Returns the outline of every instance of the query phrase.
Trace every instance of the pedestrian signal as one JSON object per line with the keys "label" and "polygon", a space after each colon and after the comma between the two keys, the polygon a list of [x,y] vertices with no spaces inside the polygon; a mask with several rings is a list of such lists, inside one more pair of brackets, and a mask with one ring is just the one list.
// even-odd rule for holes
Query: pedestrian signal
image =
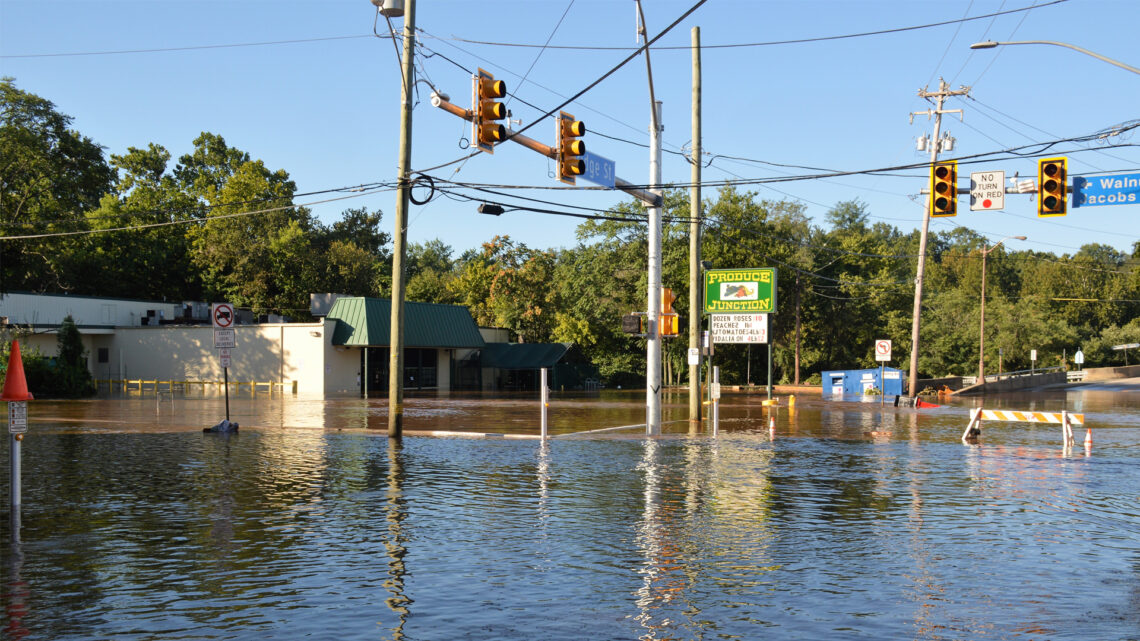
{"label": "pedestrian signal", "polygon": [[670,288],[662,288],[661,293],[661,314],[659,318],[659,334],[662,336],[675,336],[679,335],[679,319],[678,315],[673,308],[673,303],[677,298]]}

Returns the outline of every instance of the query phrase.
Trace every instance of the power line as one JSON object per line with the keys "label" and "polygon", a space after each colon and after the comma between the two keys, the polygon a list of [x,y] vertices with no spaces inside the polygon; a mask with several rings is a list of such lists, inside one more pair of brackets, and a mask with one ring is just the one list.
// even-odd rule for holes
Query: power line
{"label": "power line", "polygon": [[[902,27],[849,34],[774,41],[714,45],[702,44],[700,49],[721,49],[789,45],[857,38],[925,29],[956,24],[1037,9],[1066,2],[1069,0],[1053,0],[1047,3],[953,20]],[[482,41],[453,37],[450,39],[462,42],[491,46],[533,48],[544,46],[535,44]],[[602,46],[585,46],[558,45],[547,47],[554,49],[583,50],[594,50],[601,51],[608,50],[629,51],[632,47]],[[689,50],[692,46],[664,46],[655,48],[659,50]]]}
{"label": "power line", "polygon": [[[204,223],[225,219],[250,216],[279,211],[355,198],[382,190],[377,189],[363,192],[341,197],[303,203],[230,214],[222,214],[208,217],[129,226],[114,228],[96,229],[40,234],[9,236],[0,236],[0,241],[24,240],[68,236],[90,235],[101,233],[125,231],[135,231],[145,229],[178,225]],[[217,206],[232,206],[231,203]]]}
{"label": "power line", "polygon": [[37,54],[12,54],[0,55],[1,59],[64,57],[117,55],[147,53],[154,53],[248,47],[269,46],[355,39],[370,38],[375,36],[365,34],[363,35],[355,35],[300,39],[209,45],[198,45],[178,47],[155,48],[120,50],[77,52],[45,53]]}

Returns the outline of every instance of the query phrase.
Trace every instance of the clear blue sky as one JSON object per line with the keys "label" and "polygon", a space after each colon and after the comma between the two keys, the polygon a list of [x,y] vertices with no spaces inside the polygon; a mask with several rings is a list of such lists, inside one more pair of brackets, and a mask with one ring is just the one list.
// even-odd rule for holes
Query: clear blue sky
{"label": "clear blue sky", "polygon": [[[1071,43],[1138,67],[1136,0],[883,0],[709,0],[658,42],[651,58],[657,98],[664,102],[664,182],[688,182],[691,169],[678,152],[690,141],[691,27],[700,26],[703,51],[703,146],[713,163],[703,171],[706,182],[819,173],[767,163],[856,171],[924,162],[929,154],[915,150],[915,139],[933,128],[925,116],[907,117],[932,106],[916,94],[943,78],[954,87],[971,86],[970,97],[946,103],[964,114],[945,117],[944,127],[957,139],[950,159],[1018,148],[1024,159],[1005,154],[959,168],[966,186],[970,171],[997,170],[1035,177],[1037,157],[1067,154],[1072,175],[1140,171],[1140,148],[1066,142],[1050,147],[1025,147],[1091,134],[1140,117],[1140,76],[1069,49],[1035,44],[971,52],[969,44],[983,40],[1053,40]],[[178,158],[204,130],[292,175],[302,193],[395,179],[397,159],[400,73],[392,39],[373,37],[375,9],[367,0],[249,1],[108,1],[0,0],[0,74],[14,77],[18,87],[53,101],[78,130],[115,153],[157,142]],[[517,130],[609,71],[638,45],[633,0],[418,0],[420,76],[467,108],[472,71],[481,66],[507,82]],[[963,225],[995,240],[1016,233],[1030,238],[1009,246],[1066,254],[1095,241],[1127,252],[1140,236],[1140,205],[1077,208],[1064,218],[1038,219],[1031,195],[1008,196],[1004,212],[970,212],[964,197],[958,217],[932,221],[932,231]],[[648,149],[648,141],[649,101],[645,58],[636,58],[565,109],[587,123],[589,150],[616,161],[617,175],[634,183],[648,182]],[[750,186],[763,198],[798,200],[818,223],[835,203],[856,198],[866,203],[872,218],[908,230],[921,225],[926,170],[914,169],[883,175],[861,175]],[[577,219],[518,211],[495,218],[475,213],[475,204],[440,198],[410,211],[409,240],[416,243],[439,237],[459,253],[503,233],[534,248],[572,247]],[[555,187],[552,162],[516,144],[431,173],[458,182]],[[421,83],[413,124],[413,168],[430,168],[466,155],[467,123],[430,105],[428,83]],[[312,207],[323,220],[333,221],[346,206],[383,210],[385,231],[392,230],[395,193],[383,192]],[[625,194],[541,190],[514,192],[567,205],[605,208],[630,199]],[[697,1],[643,0],[650,36],[656,36]],[[1035,6],[1032,10],[926,28],[812,42],[717,48],[711,46],[823,38],[920,26]],[[526,130],[531,137],[553,144],[552,121]],[[477,44],[459,39],[506,43],[598,48],[539,48]],[[1140,144],[1136,132],[1105,142]]]}

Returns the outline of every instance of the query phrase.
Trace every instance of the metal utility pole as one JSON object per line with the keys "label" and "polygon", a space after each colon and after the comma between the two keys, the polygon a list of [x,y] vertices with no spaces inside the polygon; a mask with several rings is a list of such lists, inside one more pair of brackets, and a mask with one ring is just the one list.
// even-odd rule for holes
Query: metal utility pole
{"label": "metal utility pole", "polygon": [[[648,236],[647,337],[646,434],[654,436],[661,434],[662,340],[660,329],[661,284],[662,258],[661,254],[662,240],[662,207],[659,201],[648,210]],[[662,174],[661,165],[661,102],[656,100],[649,51],[647,47],[645,51],[651,107],[650,140],[650,168],[649,191],[656,196],[663,194],[660,188]],[[639,33],[649,43],[645,21],[640,1],[636,0],[640,20]]]}
{"label": "metal utility pole", "polygon": [[[919,345],[920,320],[926,251],[930,216],[930,207],[928,203],[924,209],[916,274],[912,326],[909,378],[909,395],[913,398],[917,396],[917,369]],[[943,110],[944,98],[951,96],[968,95],[970,87],[962,86],[957,90],[951,91],[948,84],[940,78],[938,92],[928,92],[925,88],[918,91],[918,96],[924,98],[936,98],[936,109],[910,113],[913,121],[913,115],[933,115],[935,120],[934,133],[931,145],[931,165],[937,162],[941,143],[941,118],[944,113],[962,113],[960,109],[954,110]]]}
{"label": "metal utility pole", "polygon": [[[662,282],[662,207],[658,204],[649,208],[648,225],[648,255],[647,372],[647,421],[646,434],[651,435],[661,434],[662,340],[660,329],[660,313]],[[660,135],[661,101],[654,101],[652,114],[650,148],[650,193],[661,195],[660,185],[662,176],[661,159],[661,140]]]}
{"label": "metal utility pole", "polygon": [[700,27],[693,27],[691,31],[692,52],[692,143],[691,164],[689,262],[689,351],[696,349],[698,356],[696,364],[689,362],[689,419],[691,427],[699,425],[701,418],[700,379],[700,336],[702,299],[701,278],[701,168],[701,83]]}
{"label": "metal utility pole", "polygon": [[389,389],[388,408],[388,437],[397,439],[402,437],[404,348],[405,275],[406,237],[410,191],[409,172],[411,151],[412,121],[413,62],[415,23],[415,0],[405,0],[402,63],[401,114],[398,169],[398,185],[395,218],[390,328]]}

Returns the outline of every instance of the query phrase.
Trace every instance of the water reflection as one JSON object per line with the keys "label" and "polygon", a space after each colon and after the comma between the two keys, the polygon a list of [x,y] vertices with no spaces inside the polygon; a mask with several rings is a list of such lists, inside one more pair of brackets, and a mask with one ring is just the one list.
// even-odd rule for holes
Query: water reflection
{"label": "water reflection", "polygon": [[[5,635],[70,640],[97,638],[280,638],[336,636],[343,639],[690,639],[788,637],[979,638],[1126,638],[1140,627],[1135,595],[1140,594],[1140,512],[1135,503],[1140,416],[1085,401],[1099,434],[1092,458],[1064,453],[1054,425],[992,428],[976,446],[961,444],[965,407],[918,411],[798,399],[796,410],[779,409],[774,439],[768,428],[769,411],[746,397],[727,398],[720,437],[692,433],[685,421],[659,439],[618,431],[587,439],[509,440],[385,438],[374,400],[235,408],[251,416],[236,435],[202,434],[198,424],[217,408],[180,401],[177,422],[143,430],[133,398],[123,404],[126,421],[82,405],[43,404],[25,442],[24,544],[4,554]],[[516,399],[484,411],[475,400],[421,400],[422,416],[437,415],[452,427],[538,429],[534,406]],[[627,413],[644,399],[603,398],[600,419],[583,420],[579,430]],[[666,409],[683,415],[687,408],[680,400]],[[1063,398],[1042,399],[1042,405],[1066,404]]]}
{"label": "water reflection", "polygon": [[391,639],[397,640],[405,638],[403,631],[413,600],[405,594],[405,578],[407,571],[405,564],[407,535],[404,530],[403,523],[408,517],[403,494],[404,470],[402,444],[398,441],[388,439],[388,464],[386,507],[387,535],[385,542],[385,547],[388,557],[388,569],[384,587],[390,596],[384,601],[392,611],[396,613],[398,623],[392,629]]}

